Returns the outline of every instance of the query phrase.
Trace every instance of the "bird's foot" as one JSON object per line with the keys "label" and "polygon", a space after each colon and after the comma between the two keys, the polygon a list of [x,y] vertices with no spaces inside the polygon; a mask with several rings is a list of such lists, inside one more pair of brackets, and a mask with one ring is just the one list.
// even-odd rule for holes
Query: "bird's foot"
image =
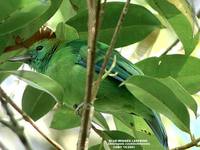
{"label": "bird's foot", "polygon": [[74,106],[76,114],[80,116],[81,116],[82,112],[83,112],[83,108],[87,109],[94,106],[92,105],[94,104],[88,103],[83,102],[83,103],[78,104],[80,105],[75,104]]}
{"label": "bird's foot", "polygon": [[108,76],[117,76],[118,72],[112,73],[112,71],[115,67],[116,66],[117,58],[115,54],[113,60],[112,64],[108,70],[106,69],[105,68],[105,73],[102,77],[102,81],[103,80]]}

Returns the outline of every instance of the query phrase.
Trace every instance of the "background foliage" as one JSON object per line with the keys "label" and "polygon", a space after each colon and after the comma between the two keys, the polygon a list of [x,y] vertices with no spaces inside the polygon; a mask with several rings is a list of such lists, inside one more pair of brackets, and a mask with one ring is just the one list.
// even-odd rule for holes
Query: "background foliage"
{"label": "background foliage", "polygon": [[[132,58],[139,60],[144,58],[144,54],[153,52],[153,43],[159,38],[158,33],[166,29],[173,37],[175,41],[179,42],[182,48],[179,54],[166,54],[171,49],[165,48],[167,52],[157,51],[157,56],[147,58],[136,63],[136,66],[140,68],[144,73],[144,75],[131,77],[123,83],[127,88],[137,99],[150,108],[170,119],[177,127],[188,134],[192,134],[190,124],[190,110],[197,118],[197,102],[193,96],[200,91],[200,73],[199,69],[200,63],[200,59],[192,55],[199,41],[198,19],[194,13],[190,4],[185,0],[180,1],[166,0],[147,0],[143,1],[134,1],[130,4],[129,9],[124,21],[117,41],[116,48],[138,44],[133,54]],[[10,0],[6,1],[0,1],[0,7],[2,12],[0,16],[0,81],[3,82],[5,78],[10,75],[14,75],[25,81],[28,85],[23,94],[22,101],[22,108],[30,117],[36,121],[42,117],[50,111],[55,111],[50,127],[60,130],[73,128],[80,125],[80,118],[71,110],[63,106],[54,110],[53,109],[58,100],[62,99],[63,93],[63,87],[49,77],[42,74],[30,71],[16,70],[23,64],[6,61],[11,57],[20,55],[26,52],[26,48],[34,43],[34,42],[44,38],[51,38],[55,37],[63,41],[71,41],[77,39],[81,39],[86,40],[88,35],[87,22],[88,14],[85,0]],[[101,113],[96,112],[95,116],[93,121],[99,125],[104,131],[98,129],[98,135],[106,141],[120,137],[129,138],[147,138],[152,144],[148,148],[144,146],[138,146],[138,149],[157,149],[162,147],[151,130],[144,122],[141,118],[129,116],[123,117],[123,114],[112,113],[117,131],[109,130],[107,122]],[[114,1],[106,4],[103,20],[99,35],[99,41],[109,44],[124,3]],[[97,149],[103,145],[100,143],[89,149]],[[130,126],[129,121],[132,120],[134,125]],[[167,43],[172,39],[164,38]],[[146,131],[152,134],[149,136]]]}

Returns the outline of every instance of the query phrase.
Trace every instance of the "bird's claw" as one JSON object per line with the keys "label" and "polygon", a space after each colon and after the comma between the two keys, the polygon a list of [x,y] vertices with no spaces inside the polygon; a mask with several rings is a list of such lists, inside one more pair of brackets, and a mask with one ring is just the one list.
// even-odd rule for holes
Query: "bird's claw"
{"label": "bird's claw", "polygon": [[91,107],[92,107],[94,106],[90,103],[83,103],[85,102],[81,103],[80,104],[75,106],[75,111],[77,115],[81,116],[83,109],[83,108],[87,109]]}

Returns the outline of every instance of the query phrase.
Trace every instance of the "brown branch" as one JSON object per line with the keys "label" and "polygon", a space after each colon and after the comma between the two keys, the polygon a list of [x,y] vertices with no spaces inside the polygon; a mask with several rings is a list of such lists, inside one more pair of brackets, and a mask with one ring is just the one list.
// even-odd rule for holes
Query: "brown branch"
{"label": "brown branch", "polygon": [[163,56],[167,54],[170,50],[178,44],[180,40],[178,39],[176,39],[165,51],[163,54],[160,55]]}
{"label": "brown branch", "polygon": [[200,143],[200,138],[196,138],[198,139],[195,139],[189,143],[182,146],[171,149],[172,150],[184,150],[190,148],[194,146],[198,146],[199,141]]}
{"label": "brown branch", "polygon": [[23,119],[29,123],[30,123],[31,126],[37,130],[39,134],[45,138],[51,145],[55,147],[55,149],[59,150],[63,150],[63,148],[54,141],[51,139],[46,135],[37,127],[32,119],[23,111],[11,100],[3,90],[0,86],[0,97],[2,98],[2,102],[3,101],[10,104],[18,113],[22,115]]}
{"label": "brown branch", "polygon": [[77,148],[79,150],[84,150],[88,149],[88,143],[91,125],[93,114],[94,110],[93,105],[94,100],[92,96],[92,89],[94,76],[95,66],[95,60],[96,44],[97,36],[99,21],[99,17],[101,1],[99,0],[98,0],[97,9],[96,6],[96,1],[92,0],[87,0],[88,10],[88,47],[87,66],[87,76],[86,85],[85,96],[84,100],[83,111],[82,115],[81,124]]}
{"label": "brown branch", "polygon": [[0,140],[0,149],[3,150],[8,150],[8,149]]}
{"label": "brown branch", "polygon": [[13,113],[9,108],[7,104],[3,99],[4,98],[0,97],[0,100],[2,104],[2,106],[6,112],[6,113],[10,119],[10,123],[6,122],[2,120],[0,120],[0,124],[1,123],[9,128],[17,135],[24,146],[27,150],[31,150],[32,149],[29,143],[27,138],[24,133],[24,129],[23,127],[19,125],[18,121],[14,118],[14,114]]}
{"label": "brown branch", "polygon": [[93,98],[95,98],[98,92],[101,81],[105,70],[108,62],[112,54],[113,49],[114,51],[115,43],[116,45],[118,35],[121,28],[121,26],[125,17],[127,13],[129,4],[130,4],[130,0],[127,0],[122,11],[117,24],[113,35],[111,40],[110,45],[104,58],[104,61],[101,67],[101,69],[99,73],[98,77],[94,84],[93,89]]}
{"label": "brown branch", "polygon": [[[119,33],[121,26],[127,12],[128,6],[131,0],[127,0],[125,4],[119,19],[111,41],[110,46],[105,56],[103,64],[97,80],[93,83],[94,75],[95,59],[96,45],[97,37],[101,19],[100,18],[103,12],[102,9],[100,2],[102,1],[98,0],[97,9],[96,6],[95,1],[91,0],[88,0],[88,22],[88,47],[87,68],[87,74],[86,89],[82,116],[81,125],[78,143],[77,149],[79,150],[83,150],[88,149],[88,143],[92,120],[94,108],[93,109],[93,104],[97,94],[102,77],[104,73],[105,69],[113,50],[117,40],[117,37]],[[106,1],[104,1],[103,8],[104,8]]]}

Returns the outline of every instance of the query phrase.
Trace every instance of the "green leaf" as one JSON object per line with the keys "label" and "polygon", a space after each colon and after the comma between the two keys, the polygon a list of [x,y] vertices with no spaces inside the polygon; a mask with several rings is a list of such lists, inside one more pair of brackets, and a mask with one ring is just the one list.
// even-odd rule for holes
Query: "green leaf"
{"label": "green leaf", "polygon": [[[9,51],[11,52],[6,52],[0,55],[0,70],[3,71],[13,70],[17,70],[22,64],[21,62],[11,62],[7,61],[9,58],[20,55],[25,54],[23,53],[27,51],[24,49],[18,49],[20,50]],[[0,82],[1,82],[9,75],[0,75]]]}
{"label": "green leaf", "polygon": [[171,77],[166,78],[158,79],[160,81],[173,91],[173,92],[177,97],[178,99],[179,97],[179,100],[193,111],[196,116],[197,116],[197,104],[193,97],[179,84],[176,80]]}
{"label": "green leaf", "polygon": [[0,71],[0,75],[13,75],[19,77],[29,85],[33,87],[43,91],[47,93],[53,97],[56,101],[61,101],[63,96],[64,92],[63,88],[55,81],[49,77],[43,74],[37,73],[38,72],[26,71]]}
{"label": "green leaf", "polygon": [[5,52],[0,55],[0,64],[4,63],[6,61],[10,58],[20,55],[24,54],[26,51],[26,49],[17,49],[19,50],[8,51],[10,52]]}
{"label": "green leaf", "polygon": [[0,48],[5,47],[9,45],[15,44],[15,39],[16,37],[20,38],[24,40],[28,38],[32,35],[49,19],[50,19],[59,7],[62,1],[63,0],[23,0],[19,1],[13,0],[9,0],[5,1],[1,1],[0,4],[0,8],[3,13],[0,14]]}
{"label": "green leaf", "polygon": [[83,10],[87,9],[87,1],[85,0],[69,0],[74,10],[78,12],[83,11]]}
{"label": "green leaf", "polygon": [[[3,71],[16,70],[23,64],[20,62],[5,62],[2,64],[0,64],[0,70]],[[0,82],[1,82],[9,76],[9,74],[5,75],[6,74],[0,74]]]}
{"label": "green leaf", "polygon": [[165,150],[165,149],[158,141],[154,135],[150,135],[143,132],[136,131],[136,135],[137,139],[144,139],[148,141],[149,145],[144,145],[146,144],[142,145],[143,150]]}
{"label": "green leaf", "polygon": [[190,94],[194,94],[200,91],[200,68],[199,70],[200,63],[200,59],[190,56],[188,56],[176,54],[177,55],[168,55],[160,57],[151,57],[137,63],[136,66],[137,66],[143,71],[145,75],[156,77],[163,78],[170,76],[176,79]]}
{"label": "green leaf", "polygon": [[70,42],[71,41],[79,38],[79,36],[76,30],[72,27],[68,25],[61,22],[61,23],[58,24],[56,28],[56,33],[55,31],[56,35],[56,39],[57,38],[61,40],[66,42]]}
{"label": "green leaf", "polygon": [[[149,11],[145,8],[141,6],[133,4],[130,4],[129,7],[128,12],[125,18],[120,31],[117,42],[116,47],[120,47],[134,43],[139,41],[143,39],[148,35],[155,29],[160,27],[160,23],[156,17]],[[105,11],[99,35],[99,39],[98,40],[107,44],[110,44],[111,38],[115,29],[118,20],[124,4],[123,2],[111,2],[106,4]],[[87,39],[88,33],[87,34],[88,29],[87,24],[88,14],[87,10],[83,11],[82,11],[75,16],[68,20],[66,23],[67,24],[75,28],[78,32],[81,39]]]}
{"label": "green leaf", "polygon": [[143,118],[135,116],[134,114],[134,116],[130,114],[120,113],[115,113],[114,118],[115,123],[117,130],[122,131],[129,134],[132,133],[134,134],[132,135],[138,139],[147,139],[149,143],[149,145],[142,145],[142,146],[144,150],[155,149],[163,149],[162,145],[159,142],[155,136],[153,132],[150,128],[146,123]]}
{"label": "green leaf", "polygon": [[76,13],[76,12],[72,7],[69,0],[62,0],[62,2],[59,8],[55,14],[47,21],[48,26],[54,31],[56,30],[56,25],[57,27],[58,23],[67,21],[67,20],[77,14]]}
{"label": "green leaf", "polygon": [[53,119],[50,126],[52,128],[61,130],[64,129],[68,129],[72,128],[77,127],[80,125],[80,118],[75,112],[75,111],[69,108],[62,106],[64,107],[59,107],[56,111],[53,117]]}
{"label": "green leaf", "polygon": [[190,55],[196,46],[199,40],[199,33],[198,33],[195,35],[193,35],[193,28],[186,16],[182,14],[183,13],[179,10],[172,4],[166,0],[147,0],[152,7],[153,8],[159,12],[168,22],[175,32],[182,43],[184,48],[185,52],[186,55]]}
{"label": "green leaf", "polygon": [[131,115],[127,113],[115,113],[113,114],[115,125],[117,130],[127,133],[133,136],[134,136],[134,132],[135,130],[134,126],[135,126],[134,124],[133,115]]}
{"label": "green leaf", "polygon": [[144,76],[133,76],[124,82],[125,85],[130,92],[139,100],[147,106],[156,111],[160,113],[161,113],[167,117],[178,127],[182,130],[189,133],[190,131],[190,121],[189,114],[186,107],[180,100],[174,92],[167,86],[158,80],[150,77]]}
{"label": "green leaf", "polygon": [[99,144],[89,147],[89,150],[104,150],[104,148],[102,144]]}
{"label": "green leaf", "polygon": [[[134,145],[133,147],[129,147],[128,149],[128,145],[125,144],[135,143],[135,138],[126,133],[119,131],[104,131],[98,130],[98,134],[106,141],[107,141],[108,144],[111,149],[116,149],[116,146],[120,146],[119,148],[117,147],[117,149],[122,150],[130,150],[131,148],[135,150],[142,150],[142,147],[139,145]],[[118,143],[121,143],[125,145],[121,145]],[[118,144],[120,145],[117,145]]]}
{"label": "green leaf", "polygon": [[192,75],[188,76],[182,76],[177,78],[177,80],[190,94],[194,94],[200,91],[200,75]]}
{"label": "green leaf", "polygon": [[31,86],[27,86],[23,94],[22,101],[22,108],[24,112],[25,112],[35,121],[39,119],[49,112],[54,106],[56,103],[56,102],[53,98],[53,97],[43,91],[41,91],[37,89],[31,87]]}
{"label": "green leaf", "polygon": [[107,123],[105,118],[104,117],[100,112],[96,111],[95,111],[93,119],[93,121],[102,127],[107,130],[109,130],[109,127]]}

